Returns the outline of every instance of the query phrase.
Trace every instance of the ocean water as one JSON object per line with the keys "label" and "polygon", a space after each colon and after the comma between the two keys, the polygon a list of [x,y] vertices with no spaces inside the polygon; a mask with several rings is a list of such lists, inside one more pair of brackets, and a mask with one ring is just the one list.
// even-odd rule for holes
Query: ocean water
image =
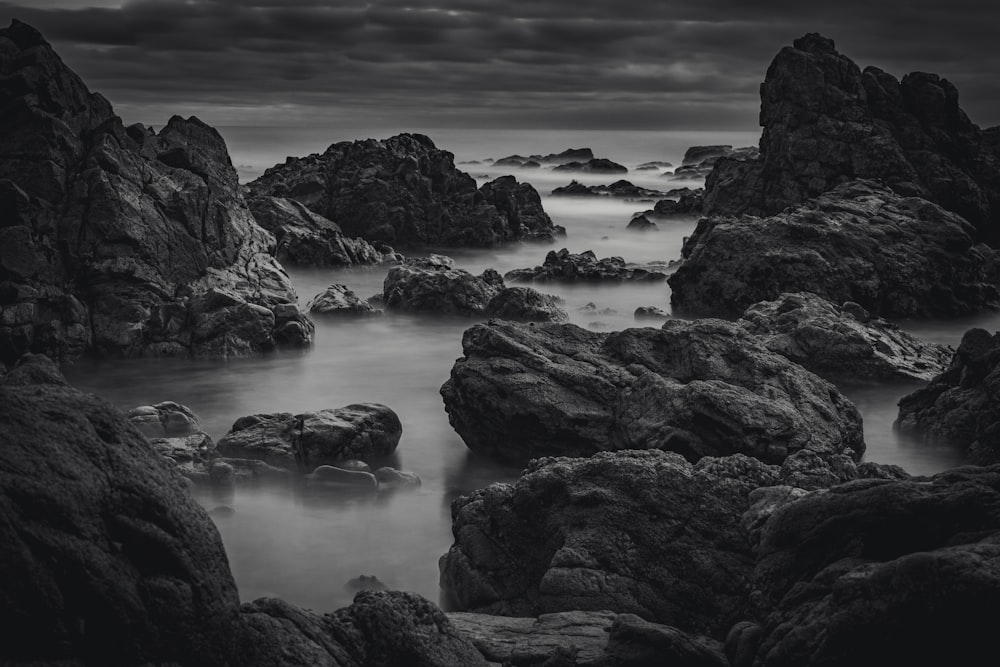
{"label": "ocean water", "polygon": [[[397,454],[397,467],[418,473],[424,482],[418,490],[373,496],[307,495],[292,491],[239,489],[230,503],[235,513],[215,515],[243,600],[274,596],[323,612],[351,603],[352,594],[343,584],[360,574],[375,575],[391,587],[438,599],[438,559],[451,546],[450,501],[490,482],[515,480],[519,470],[474,458],[449,425],[439,392],[461,350],[461,337],[469,321],[391,314],[383,318],[354,321],[317,321],[315,345],[309,351],[277,353],[258,358],[218,361],[144,359],[79,363],[65,370],[75,385],[101,395],[125,410],[170,399],[192,408],[211,437],[219,440],[237,418],[254,413],[307,411],[362,402],[383,402],[399,414],[404,430]],[[458,266],[477,273],[488,267],[504,272],[540,264],[549,249],[592,250],[600,257],[618,255],[631,262],[661,262],[679,258],[683,238],[692,232],[695,221],[661,222],[658,233],[630,233],[624,228],[634,213],[652,207],[648,202],[552,198],[549,192],[572,178],[546,169],[505,171],[482,164],[459,165],[482,183],[506,172],[535,184],[548,214],[569,233],[554,245],[517,245],[501,249],[448,251]],[[759,136],[753,132],[633,132],[424,130],[438,146],[455,153],[457,163],[505,156],[554,153],[570,148],[591,147],[596,154],[631,167],[646,161],[665,160],[678,165],[687,146],[708,144],[755,145]],[[892,429],[898,399],[920,384],[842,387],[864,415],[868,460],[897,464],[914,474],[929,474],[958,464],[961,454],[952,447],[900,438]],[[333,141],[392,136],[394,130],[326,130],[315,128],[221,128],[243,181],[290,156],[320,152]],[[638,325],[632,314],[637,306],[657,306],[669,311],[669,288],[664,284],[581,286],[550,284],[539,289],[562,297],[572,322],[595,330],[610,331]],[[302,305],[331,283],[343,283],[363,297],[381,292],[386,267],[331,270],[289,269]],[[903,327],[934,342],[955,345],[969,326],[998,329],[1000,315],[955,321],[905,322]],[[662,190],[701,183],[670,181],[655,172],[631,172],[624,177],[639,185]],[[618,176],[575,176],[587,184],[610,183]],[[207,494],[198,497],[210,510],[220,502]]]}

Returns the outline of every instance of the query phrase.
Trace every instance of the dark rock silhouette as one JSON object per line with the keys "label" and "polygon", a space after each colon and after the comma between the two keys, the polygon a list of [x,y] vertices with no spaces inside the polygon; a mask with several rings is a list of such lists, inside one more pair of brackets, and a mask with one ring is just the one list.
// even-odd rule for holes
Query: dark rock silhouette
{"label": "dark rock silhouette", "polygon": [[602,196],[627,199],[656,198],[669,196],[669,193],[637,186],[629,181],[622,179],[607,185],[586,186],[574,180],[568,185],[555,188],[551,194],[555,196]]}
{"label": "dark rock silhouette", "polygon": [[874,66],[862,70],[847,57],[836,51],[834,41],[812,32],[781,50],[770,65],[761,88],[760,124],[763,128],[758,161],[735,161],[721,158],[706,183],[706,215],[735,214],[770,215],[823,193],[844,182],[858,178],[879,180],[904,197],[922,197],[966,218],[976,228],[975,239],[995,246],[1000,240],[1000,159],[990,146],[990,141],[959,107],[957,89],[948,81],[933,74],[915,72],[899,80]]}
{"label": "dark rock silhouette", "polygon": [[68,69],[38,32],[16,20],[0,33],[0,126],[0,197],[4,223],[0,233],[0,361],[10,363],[25,351],[44,352],[59,360],[72,360],[87,352],[111,355],[169,355],[226,356],[253,354],[280,345],[306,345],[311,341],[312,324],[304,315],[281,307],[295,302],[295,294],[282,267],[269,255],[275,240],[256,224],[244,202],[222,138],[215,130],[194,118],[173,117],[159,133],[137,125],[125,128],[105,98],[90,92],[78,76]]}
{"label": "dark rock silhouette", "polygon": [[554,167],[553,171],[561,172],[565,171],[570,172],[576,172],[602,174],[627,173],[628,169],[623,165],[617,163],[605,158],[594,158],[584,162],[580,161],[565,162]]}
{"label": "dark rock silhouette", "polygon": [[338,284],[332,284],[321,293],[316,295],[307,305],[308,312],[324,316],[351,317],[366,317],[379,316],[385,313],[381,309],[377,309],[366,300],[360,298],[351,290],[344,285]]}
{"label": "dark rock silhouette", "polygon": [[626,263],[621,257],[597,258],[593,251],[585,251],[581,253],[570,253],[567,248],[556,251],[548,251],[542,265],[529,269],[515,269],[505,274],[503,279],[516,282],[611,282],[634,281],[662,281],[668,276],[662,267],[646,267]]}
{"label": "dark rock silhouette", "polygon": [[859,457],[864,450],[860,417],[853,405],[829,383],[767,349],[740,327],[720,320],[670,321],[662,329],[636,328],[610,334],[592,332],[570,324],[521,325],[497,320],[468,329],[463,336],[463,358],[458,359],[441,391],[451,423],[470,449],[501,459],[524,462],[535,456],[556,455],[585,456],[608,449],[663,449],[679,452],[691,459],[742,452],[776,464],[800,449]]}
{"label": "dark rock silhouette", "polygon": [[[491,247],[526,238],[542,238],[555,232],[530,184],[517,184],[510,176],[486,186],[486,193],[478,189],[473,178],[455,167],[452,154],[436,147],[430,138],[417,134],[402,134],[383,140],[370,139],[332,144],[324,153],[295,158],[270,168],[247,187],[253,195],[280,197],[298,201],[310,210],[338,224],[346,235],[360,237],[368,241],[393,244]],[[507,207],[501,211],[491,200]],[[527,210],[519,210],[522,203],[527,203]]]}
{"label": "dark rock silhouette", "polygon": [[520,183],[512,176],[503,176],[483,185],[480,190],[486,201],[507,217],[508,227],[516,232],[515,237],[524,240],[554,241],[556,237],[565,236],[565,229],[560,226],[555,226],[544,211],[538,192],[529,183]]}
{"label": "dark rock silhouette", "polygon": [[855,302],[876,317],[934,317],[966,315],[1000,307],[1000,253],[975,241],[975,231],[966,220],[924,199],[901,196],[871,181],[851,181],[786,211],[769,217],[705,217],[681,250],[684,259],[668,279],[675,313],[738,315],[754,302],[777,299],[783,292],[810,291],[836,303]]}

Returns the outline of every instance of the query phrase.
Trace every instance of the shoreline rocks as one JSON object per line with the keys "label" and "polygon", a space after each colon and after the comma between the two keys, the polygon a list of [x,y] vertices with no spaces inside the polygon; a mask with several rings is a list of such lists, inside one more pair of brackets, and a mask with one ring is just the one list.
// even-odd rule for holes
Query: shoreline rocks
{"label": "shoreline rocks", "polygon": [[578,254],[570,253],[567,248],[556,251],[548,251],[542,265],[529,269],[516,269],[506,273],[503,279],[518,282],[585,282],[658,281],[667,279],[667,273],[654,268],[646,268],[640,265],[628,264],[621,257],[597,258],[593,251],[585,251]]}

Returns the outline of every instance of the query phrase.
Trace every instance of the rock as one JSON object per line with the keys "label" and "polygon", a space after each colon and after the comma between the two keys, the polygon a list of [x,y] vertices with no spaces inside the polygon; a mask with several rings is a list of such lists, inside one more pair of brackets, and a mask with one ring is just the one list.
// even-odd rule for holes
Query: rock
{"label": "rock", "polygon": [[321,293],[316,295],[306,306],[310,313],[327,316],[350,317],[369,317],[382,315],[383,311],[374,307],[367,301],[362,299],[346,286],[341,284],[332,284]]}
{"label": "rock", "polygon": [[[533,186],[528,183],[520,183],[512,176],[503,176],[481,186],[479,190],[489,204],[493,205],[502,215],[506,216],[508,228],[516,231],[515,237],[520,239],[553,242],[556,237],[566,237],[565,229],[560,226],[555,226],[542,207],[540,196]],[[532,164],[537,167],[539,163],[526,163],[525,167]]]}
{"label": "rock", "polygon": [[669,199],[662,199],[656,202],[652,214],[654,217],[674,219],[675,218],[695,218],[701,216],[703,205],[703,194],[700,188],[697,191],[681,194],[677,200]]}
{"label": "rock", "polygon": [[530,326],[498,321],[473,326],[463,335],[463,353],[441,390],[449,420],[471,450],[519,463],[540,455],[587,456],[601,450],[661,448],[679,452],[690,458],[745,453],[776,464],[801,448],[859,458],[864,449],[860,416],[852,404],[827,382],[769,350],[738,326],[719,320],[667,320],[663,329],[639,328],[608,334],[591,332],[571,324],[541,324]]}
{"label": "rock", "polygon": [[386,307],[392,310],[466,316],[480,316],[490,302],[504,287],[503,279],[495,271],[488,269],[478,277],[462,269],[454,268],[452,259],[432,254],[429,258],[411,258],[390,270],[384,282],[383,291]]}
{"label": "rock", "polygon": [[[762,634],[754,665],[798,665],[971,664],[992,648],[991,620],[1000,612],[1000,494],[1000,467],[962,467],[930,478],[897,481],[867,480],[845,484],[826,492],[808,494],[778,508],[767,521],[760,540],[754,578],[755,595],[760,602]],[[925,637],[929,640],[913,642],[914,637]]]}
{"label": "rock", "polygon": [[381,467],[374,471],[374,476],[378,481],[380,489],[387,490],[401,488],[413,488],[422,486],[422,479],[415,473],[406,471],[402,471],[389,467]]}
{"label": "rock", "polygon": [[575,161],[563,163],[554,167],[552,170],[558,172],[567,171],[602,174],[627,173],[628,169],[624,166],[604,158],[594,158],[585,162]]}
{"label": "rock", "polygon": [[338,463],[336,467],[346,470],[351,470],[370,473],[373,472],[371,466],[364,461],[353,459],[348,459]]}
{"label": "rock", "polygon": [[311,211],[302,204],[290,199],[266,196],[252,196],[246,201],[258,224],[272,233],[276,239],[275,256],[280,262],[298,265],[340,267],[398,261],[401,257],[388,246],[379,243],[377,248],[363,239],[346,237],[337,224]]}
{"label": "rock", "polygon": [[595,159],[592,149],[586,147],[578,149],[568,149],[556,154],[549,154],[539,158],[540,162],[549,164],[553,163],[562,164],[569,162],[586,162]]}
{"label": "rock", "polygon": [[589,458],[545,458],[532,461],[515,485],[496,483],[455,500],[452,507],[454,544],[441,561],[441,586],[449,607],[459,610],[518,616],[576,610],[633,613],[653,622],[674,626],[683,631],[721,637],[749,612],[749,593],[754,561],[738,517],[749,507],[748,493],[756,487],[777,482],[777,469],[745,456],[705,460],[694,466],[677,454],[657,451],[601,452]]}
{"label": "rock", "polygon": [[[367,241],[393,244],[490,247],[522,239],[522,223],[535,236],[545,236],[545,219],[540,204],[532,198],[530,185],[492,185],[486,194],[478,189],[473,178],[455,167],[452,153],[438,149],[428,137],[418,134],[401,134],[387,139],[334,143],[323,153],[289,160],[273,167],[247,186],[253,196],[271,196],[296,200],[313,212],[338,224],[346,235],[361,237]],[[488,201],[488,196],[514,208],[501,211]],[[529,202],[529,210],[521,212],[518,208],[522,202]]]}
{"label": "rock", "polygon": [[664,197],[667,193],[637,186],[626,180],[619,180],[607,185],[586,186],[574,180],[569,185],[555,188],[551,194],[555,196],[597,196],[630,199],[640,199]]}
{"label": "rock", "polygon": [[861,71],[855,63],[835,50],[834,41],[812,32],[780,51],[771,63],[761,88],[761,123],[760,159],[740,162],[721,159],[706,182],[706,215],[746,213],[765,217],[822,194],[852,178],[879,180],[903,197],[921,197],[963,217],[974,225],[973,239],[996,245],[1000,238],[1000,158],[990,148],[981,131],[959,107],[957,89],[948,81],[932,74],[912,73],[899,80],[873,66]]}
{"label": "rock", "polygon": [[[272,310],[297,299],[289,278],[270,254],[275,239],[255,223],[242,194],[221,135],[196,118],[172,117],[158,134],[136,125],[126,129],[106,99],[90,91],[34,29],[18,21],[0,32],[0,106],[8,110],[0,132],[0,200],[5,202],[0,245],[0,362],[11,363],[24,351],[45,352],[60,361],[71,361],[86,353],[119,356],[245,356],[285,345],[300,346],[311,342],[312,323],[302,315],[294,323],[276,321]],[[231,297],[221,302],[208,293],[220,289]]]}
{"label": "rock", "polygon": [[634,318],[637,320],[660,320],[669,319],[672,317],[670,313],[656,306],[640,306],[634,312]]}
{"label": "rock", "polygon": [[648,219],[645,215],[640,214],[633,217],[625,228],[632,231],[658,231],[658,226],[653,222]]}
{"label": "rock", "polygon": [[[241,638],[238,595],[219,536],[207,514],[193,499],[171,465],[150,453],[148,441],[109,403],[69,387],[49,360],[35,355],[0,380],[0,518],[0,620],[5,630],[0,662],[24,664],[231,664]],[[23,39],[16,25],[3,39]],[[38,368],[59,382],[34,382],[43,377]]]}
{"label": "rock", "polygon": [[401,436],[401,425],[395,413],[383,404],[366,403],[293,415],[289,413],[261,414],[244,417],[237,420],[230,431],[217,444],[217,451],[224,456],[260,460],[279,467],[312,472],[319,465],[336,465],[349,460],[377,461],[392,455]]}
{"label": "rock", "polygon": [[723,644],[708,637],[691,635],[676,628],[648,622],[633,614],[620,614],[615,620],[610,630],[610,635],[605,655],[606,663],[612,665],[683,665],[687,667],[730,667]]}
{"label": "rock", "polygon": [[692,146],[687,149],[682,159],[682,166],[697,165],[708,159],[721,157],[730,155],[733,151],[732,145],[707,145],[705,146]]}
{"label": "rock", "polygon": [[666,161],[650,161],[637,165],[635,168],[636,171],[656,171],[673,168],[673,164]]}
{"label": "rock", "polygon": [[569,318],[567,313],[560,305],[556,297],[538,292],[531,287],[505,287],[491,299],[482,314],[486,317],[521,322],[567,322]]}
{"label": "rock", "polygon": [[1000,334],[990,334],[983,329],[973,328],[966,332],[947,369],[931,380],[929,384],[900,399],[898,416],[895,425],[896,429],[966,448],[970,461],[982,464],[1000,463],[1000,406],[995,389],[1000,375]]}
{"label": "rock", "polygon": [[974,241],[974,231],[965,220],[926,200],[898,195],[871,181],[851,181],[785,212],[766,218],[703,218],[682,249],[683,260],[670,277],[674,313],[738,315],[755,302],[777,299],[784,292],[810,291],[834,303],[855,302],[876,317],[940,317],[966,315],[1000,307],[1000,256],[998,252]]}
{"label": "rock", "polygon": [[154,451],[172,461],[182,473],[205,466],[214,452],[215,444],[210,436],[202,430],[197,417],[188,407],[169,401],[149,406],[141,406],[134,408],[127,413],[127,418],[149,441]]}
{"label": "rock", "polygon": [[589,302],[577,309],[577,312],[593,315],[600,315],[611,316],[619,314],[617,310],[610,308],[598,308],[596,304],[592,302]]}
{"label": "rock", "polygon": [[782,294],[777,300],[757,303],[747,309],[738,323],[761,341],[766,348],[803,366],[820,376],[836,382],[915,380],[926,382],[944,371],[953,354],[946,346],[925,343],[904,332],[895,325],[883,319],[870,317],[866,311],[856,304],[841,308],[812,293]]}
{"label": "rock", "polygon": [[373,474],[357,470],[349,470],[329,465],[321,465],[305,476],[308,485],[315,487],[334,488],[354,488],[366,490],[377,491],[379,487],[379,483]]}
{"label": "rock", "polygon": [[666,279],[666,273],[661,271],[632,264],[627,264],[621,257],[599,258],[590,250],[574,255],[564,248],[557,252],[552,250],[548,252],[542,265],[529,269],[515,269],[504,275],[504,280],[527,282],[543,282],[556,281],[561,282],[592,281],[596,282],[609,281],[615,282],[626,281],[657,281]]}
{"label": "rock", "polygon": [[432,603],[413,593],[367,590],[357,593],[351,606],[323,615],[297,608],[275,599],[261,599],[243,606],[243,614],[255,642],[252,649],[252,665],[290,665],[301,667],[316,665],[373,665],[400,666],[406,665],[487,667],[487,663],[476,649],[449,621],[445,614]]}

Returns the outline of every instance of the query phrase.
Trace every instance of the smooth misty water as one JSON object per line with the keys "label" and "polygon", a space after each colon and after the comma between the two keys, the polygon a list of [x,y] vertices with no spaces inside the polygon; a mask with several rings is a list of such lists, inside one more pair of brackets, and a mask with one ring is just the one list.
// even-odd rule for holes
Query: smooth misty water
{"label": "smooth misty water", "polygon": [[[314,347],[306,352],[284,352],[253,359],[210,361],[148,359],[80,363],[67,369],[68,378],[80,388],[99,393],[123,409],[173,399],[198,413],[204,429],[217,441],[240,416],[264,412],[299,412],[363,402],[382,402],[397,412],[403,424],[397,467],[419,473],[424,485],[418,490],[370,497],[310,496],[293,491],[239,489],[233,503],[235,514],[216,517],[243,600],[274,595],[306,607],[326,611],[348,604],[352,596],[342,585],[360,574],[375,575],[392,587],[417,592],[436,600],[438,593],[438,559],[451,545],[449,504],[453,498],[494,481],[515,479],[518,471],[473,458],[448,423],[438,391],[461,352],[461,336],[469,321],[391,314],[383,318],[354,321],[318,321]],[[520,245],[498,250],[445,250],[460,266],[476,273],[491,267],[501,272],[540,264],[548,250],[567,246],[573,253],[591,249],[600,257],[618,255],[633,263],[678,259],[683,238],[694,228],[692,222],[660,223],[660,232],[641,234],[624,230],[633,213],[651,207],[637,202],[550,198],[548,192],[572,178],[543,170],[516,171],[517,178],[535,183],[554,222],[567,227],[568,237],[554,245]],[[715,133],[443,132],[429,132],[437,145],[456,153],[456,161],[553,152],[590,145],[596,154],[632,166],[649,160],[668,160],[677,165],[686,146],[710,143],[753,144],[758,137],[748,133]],[[898,399],[919,384],[842,388],[863,413],[869,460],[900,465],[913,474],[933,473],[959,463],[959,453],[952,448],[899,438],[891,431]],[[667,285],[570,286],[551,284],[539,289],[563,297],[572,322],[595,330],[610,331],[637,325],[631,313],[641,304],[670,309]],[[294,130],[283,134],[251,128],[232,128],[224,132],[243,177],[252,177],[286,155],[321,151],[331,141],[367,136],[389,136],[389,132],[317,138],[314,130]],[[381,292],[386,267],[342,270],[290,270],[302,305],[331,283],[344,283],[363,298]],[[1000,327],[1000,315],[959,321],[904,323],[904,327],[928,340],[954,345],[969,326]],[[681,185],[645,171],[626,175],[635,184],[664,190]],[[502,173],[482,165],[461,165],[481,182]],[[576,176],[587,184],[610,183],[616,176]],[[580,312],[585,303],[615,312]],[[199,497],[209,509],[217,504],[210,496]]]}

